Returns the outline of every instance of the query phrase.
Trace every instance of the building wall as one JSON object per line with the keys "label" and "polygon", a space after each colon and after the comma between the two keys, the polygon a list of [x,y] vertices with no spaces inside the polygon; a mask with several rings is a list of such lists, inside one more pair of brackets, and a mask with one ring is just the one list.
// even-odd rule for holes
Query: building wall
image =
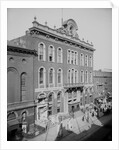
{"label": "building wall", "polygon": [[[92,45],[84,41],[82,41],[78,39],[79,41],[75,40],[78,36],[76,32],[75,33],[75,37],[71,37],[71,33],[74,33],[74,32],[68,31],[71,29],[69,28],[66,29],[67,34],[63,35],[61,32],[61,35],[57,29],[57,31],[49,28],[49,27],[39,24],[35,19],[33,22],[33,27],[30,28],[26,33],[26,35],[19,38],[12,40],[17,43],[21,46],[25,47],[29,49],[36,50],[38,55],[38,45],[41,41],[45,44],[46,56],[46,60],[44,61],[39,61],[37,56],[34,57],[33,66],[34,67],[33,72],[33,77],[34,95],[33,99],[35,100],[36,108],[35,112],[36,114],[35,118],[38,119],[38,115],[40,112],[38,111],[43,111],[48,108],[49,110],[51,105],[52,106],[51,110],[53,115],[57,114],[57,110],[60,104],[60,112],[68,112],[72,110],[72,109],[77,110],[79,109],[81,104],[82,105],[89,104],[93,99],[92,90],[93,82],[89,82],[89,72],[93,72],[93,55],[94,49]],[[78,65],[71,64],[67,64],[67,51],[70,49],[78,52]],[[75,83],[74,82],[71,86],[67,81],[68,76],[67,74],[69,69],[76,69],[78,72],[78,80],[77,87]],[[41,67],[45,68],[46,72],[45,87],[42,87],[42,88],[38,86],[38,71],[40,67]],[[83,53],[84,55],[84,65],[85,63],[85,56],[87,53],[88,57],[88,65],[89,63],[89,58],[91,55],[92,59],[92,67],[82,66],[80,64],[80,54]],[[50,67],[54,68],[55,72],[55,83],[54,87],[49,87],[49,77],[48,73]],[[55,49],[55,62],[49,62],[48,59],[48,46],[53,45]],[[63,71],[63,84],[60,86],[57,85],[57,71],[60,67]],[[57,63],[57,47],[61,47],[63,51],[63,63]],[[81,83],[80,78],[80,73],[83,69],[84,73],[84,81],[85,82]],[[86,83],[85,78],[85,71],[88,71],[88,83]],[[52,98],[52,102],[48,102],[51,93],[53,93]],[[61,93],[60,101],[59,103],[58,98],[57,96],[60,91]],[[71,23],[75,24],[76,23],[72,20],[68,20],[69,23],[70,21],[69,27]],[[74,97],[74,90],[76,94]],[[76,29],[74,27],[74,30],[78,30]],[[71,97],[68,95],[72,95]],[[66,35],[69,34],[68,36]]]}
{"label": "building wall", "polygon": [[[20,123],[22,118],[22,113],[25,112],[27,113],[27,119],[29,124],[32,124],[34,121],[34,108],[33,89],[33,56],[16,52],[8,52],[7,59],[7,106],[8,124],[11,120],[12,122],[12,116],[14,113],[16,117],[13,120],[13,121],[18,120]],[[25,81],[21,81],[21,77],[25,72]],[[25,82],[25,85],[24,89],[21,88],[21,84],[24,84],[20,82]],[[19,50],[19,47],[18,48]]]}
{"label": "building wall", "polygon": [[104,72],[100,70],[98,71],[94,71],[93,79],[94,85],[94,98],[97,98],[102,96],[103,97],[104,95],[105,97],[108,92],[112,93],[112,73],[110,72]]}

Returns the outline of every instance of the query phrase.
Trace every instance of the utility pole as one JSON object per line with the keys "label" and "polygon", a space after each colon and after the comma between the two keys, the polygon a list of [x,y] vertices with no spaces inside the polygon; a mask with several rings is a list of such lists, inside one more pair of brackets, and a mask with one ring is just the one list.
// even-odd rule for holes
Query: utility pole
{"label": "utility pole", "polygon": [[61,27],[63,24],[63,8],[61,8]]}

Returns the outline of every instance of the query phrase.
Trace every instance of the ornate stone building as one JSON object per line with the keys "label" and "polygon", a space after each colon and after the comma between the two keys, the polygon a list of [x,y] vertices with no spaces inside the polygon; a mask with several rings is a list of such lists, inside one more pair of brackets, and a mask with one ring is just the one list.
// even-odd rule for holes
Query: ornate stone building
{"label": "ornate stone building", "polygon": [[[35,118],[35,122],[37,123],[41,122],[51,116],[54,116],[58,113],[68,113],[72,111],[76,111],[87,104],[93,101],[93,56],[94,50],[92,43],[86,42],[80,39],[77,33],[78,27],[75,21],[70,19],[62,23],[62,27],[58,29],[55,28],[53,29],[47,26],[47,22],[45,25],[40,24],[34,17],[33,25],[26,33],[24,36],[11,40],[11,42],[18,46],[17,52],[11,53],[13,54],[8,54],[8,70],[10,70],[9,68],[14,66],[15,69],[9,72],[11,72],[10,84],[15,84],[12,86],[8,86],[8,94],[10,88],[14,94],[16,90],[20,94],[14,95],[14,101],[12,101],[13,109],[17,101],[21,102],[21,104],[31,105],[36,108],[34,114]],[[14,79],[12,75],[14,71],[16,80],[21,78],[21,80],[27,77],[28,78],[27,87],[25,93],[22,87],[22,82],[16,81],[17,85],[13,81]],[[8,101],[11,101],[13,98],[8,95]],[[8,74],[8,85],[9,83],[9,73]],[[16,70],[20,70],[19,73]],[[25,51],[23,53],[20,51]],[[8,50],[9,52],[9,45]]]}

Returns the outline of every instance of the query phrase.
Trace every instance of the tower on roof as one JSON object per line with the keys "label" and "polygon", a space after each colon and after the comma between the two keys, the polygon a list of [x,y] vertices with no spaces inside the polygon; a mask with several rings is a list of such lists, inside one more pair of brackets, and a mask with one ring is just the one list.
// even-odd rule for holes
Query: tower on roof
{"label": "tower on roof", "polygon": [[68,35],[71,35],[73,37],[77,37],[78,39],[78,34],[77,33],[78,27],[76,23],[73,19],[69,19],[65,21],[64,21],[62,25],[62,26]]}

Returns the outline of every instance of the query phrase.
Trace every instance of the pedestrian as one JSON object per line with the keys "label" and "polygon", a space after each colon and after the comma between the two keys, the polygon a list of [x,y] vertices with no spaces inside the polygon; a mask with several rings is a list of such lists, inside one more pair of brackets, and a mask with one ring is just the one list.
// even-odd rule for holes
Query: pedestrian
{"label": "pedestrian", "polygon": [[61,121],[58,127],[58,133],[57,137],[60,138],[63,136],[63,125],[62,121]]}

